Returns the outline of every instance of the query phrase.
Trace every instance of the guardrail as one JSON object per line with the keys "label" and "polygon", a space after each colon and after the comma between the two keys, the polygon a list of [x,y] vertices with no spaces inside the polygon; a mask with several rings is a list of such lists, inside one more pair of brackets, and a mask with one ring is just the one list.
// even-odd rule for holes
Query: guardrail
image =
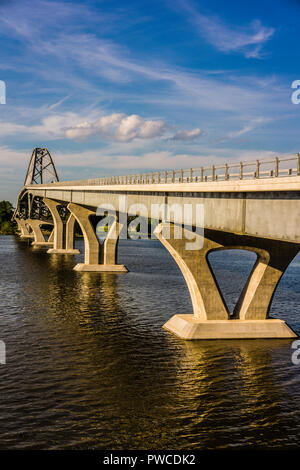
{"label": "guardrail", "polygon": [[[229,164],[215,165],[205,167],[175,170],[168,170],[146,173],[121,176],[111,176],[85,180],[73,181],[72,184],[97,185],[122,185],[141,184],[186,183],[237,180],[241,180],[265,178],[274,178],[288,176],[300,176],[300,153],[296,154],[298,155],[277,157],[273,159],[266,159],[247,162],[241,162]],[[66,185],[72,182],[63,181],[54,185]]]}

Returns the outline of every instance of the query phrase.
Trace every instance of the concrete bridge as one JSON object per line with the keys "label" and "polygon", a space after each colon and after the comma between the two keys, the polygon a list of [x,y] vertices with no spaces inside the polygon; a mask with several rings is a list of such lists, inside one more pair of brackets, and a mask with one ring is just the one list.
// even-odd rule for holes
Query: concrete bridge
{"label": "concrete bridge", "polygon": [[[281,320],[269,318],[269,311],[274,293],[283,274],[300,249],[300,155],[250,162],[195,169],[157,172],[145,174],[65,182],[59,182],[53,162],[47,149],[34,149],[24,186],[20,193],[14,217],[19,226],[21,238],[34,237],[34,245],[50,245],[48,253],[74,254],[74,222],[78,222],[84,237],[84,262],[75,266],[74,270],[119,273],[127,271],[126,267],[117,263],[117,250],[119,237],[126,226],[127,216],[139,216],[141,220],[149,217],[156,223],[155,235],[175,259],[185,280],[191,296],[193,311],[173,316],[163,327],[184,339],[251,338],[291,338],[296,336],[289,326]],[[233,312],[229,312],[208,260],[208,254],[214,250],[244,249],[256,253],[256,261]],[[100,244],[92,217],[106,213],[113,219],[104,243]],[[45,223],[53,225],[53,230],[47,242],[40,227]],[[52,174],[56,178],[46,183],[42,175],[53,166]],[[43,212],[49,214],[45,217],[39,216]],[[39,205],[39,210],[34,210],[35,205]]]}

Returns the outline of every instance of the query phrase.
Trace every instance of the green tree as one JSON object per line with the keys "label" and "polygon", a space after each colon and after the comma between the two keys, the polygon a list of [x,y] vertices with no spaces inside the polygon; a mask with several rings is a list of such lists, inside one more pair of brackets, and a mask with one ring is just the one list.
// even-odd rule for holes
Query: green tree
{"label": "green tree", "polygon": [[0,204],[0,233],[3,234],[14,234],[16,230],[16,223],[11,221],[11,219],[13,215],[14,210],[12,204],[8,201],[1,201]]}

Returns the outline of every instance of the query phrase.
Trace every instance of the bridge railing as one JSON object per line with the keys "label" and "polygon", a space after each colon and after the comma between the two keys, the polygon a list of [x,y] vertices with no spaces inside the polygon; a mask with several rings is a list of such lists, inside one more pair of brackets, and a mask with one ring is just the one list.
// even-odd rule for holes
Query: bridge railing
{"label": "bridge railing", "polygon": [[207,182],[215,181],[242,180],[246,180],[264,178],[271,178],[300,175],[300,152],[296,155],[283,156],[270,159],[265,159],[246,162],[237,162],[229,164],[214,165],[197,168],[158,171],[147,173],[134,174],[122,176],[113,176],[69,182],[65,182],[55,183],[55,185],[66,185],[71,183],[79,185],[122,185],[145,184]]}

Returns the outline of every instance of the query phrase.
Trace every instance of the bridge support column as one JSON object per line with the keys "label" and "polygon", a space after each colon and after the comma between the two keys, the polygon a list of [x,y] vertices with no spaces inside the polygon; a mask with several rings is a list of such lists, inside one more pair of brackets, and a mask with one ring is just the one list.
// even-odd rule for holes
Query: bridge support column
{"label": "bridge support column", "polygon": [[74,248],[75,237],[74,228],[76,219],[72,213],[70,213],[70,215],[67,221],[66,226],[66,228],[65,249],[69,252],[80,253],[80,251]]}
{"label": "bridge support column", "polygon": [[[257,255],[257,260],[247,281],[234,310],[234,316],[242,320],[262,320],[268,317],[271,303],[276,289],[281,278],[287,268],[300,249],[299,245],[282,241],[270,240],[267,241],[258,239],[256,242],[257,248],[248,248],[252,251],[255,251]],[[263,248],[259,248],[262,243]]]}
{"label": "bridge support column", "polygon": [[32,246],[53,246],[53,242],[46,241],[40,227],[42,225],[52,225],[52,223],[36,219],[28,219],[27,222],[31,227],[34,235],[34,241],[32,242]]}
{"label": "bridge support column", "polygon": [[[190,249],[190,239],[185,238],[182,227],[171,224],[160,224],[156,229],[156,235],[177,262],[186,281],[191,297],[193,308],[193,314],[185,315],[175,315],[164,325],[165,329],[184,339],[210,339],[261,338],[292,338],[297,336],[282,320],[268,318],[270,306],[275,290],[282,275],[287,267],[299,250],[300,246],[296,244],[274,240],[262,239],[218,231],[206,230],[203,237],[196,233],[193,244],[194,249]],[[234,310],[233,315],[229,313],[207,258],[210,251],[233,248],[253,251],[257,254],[258,258]]]}
{"label": "bridge support column", "polygon": [[21,237],[23,234],[22,226],[19,219],[16,218],[15,220],[17,224],[18,228],[18,232]]}
{"label": "bridge support column", "polygon": [[[120,233],[122,229],[123,225],[119,223],[118,219],[116,219],[111,226],[103,245],[103,265],[116,265],[117,259],[117,247]],[[119,265],[124,267],[126,272],[127,270],[124,265]]]}
{"label": "bridge support column", "polygon": [[[49,209],[51,213],[53,219],[54,227],[51,237],[53,232],[53,247],[47,251],[48,253],[65,254],[76,254],[80,253],[78,249],[74,249],[73,244],[75,242],[72,242],[72,248],[65,246],[66,232],[67,232],[66,228],[67,224],[64,224],[62,219],[59,213],[57,207],[61,204],[54,200],[47,198],[43,198],[43,201]],[[69,223],[69,227],[72,229],[68,231],[69,240],[73,236],[74,240],[74,221],[72,226],[72,220],[74,217],[70,214],[69,220],[71,217],[71,223]]]}
{"label": "bridge support column", "polygon": [[16,218],[15,220],[16,220],[20,234],[20,238],[23,239],[33,239],[34,237],[33,233],[30,233],[28,229],[28,227],[25,220]]}
{"label": "bridge support column", "polygon": [[103,245],[100,245],[99,241],[96,235],[95,230],[89,218],[96,213],[80,205],[72,203],[68,203],[68,208],[79,224],[81,228],[84,237],[85,251],[84,263],[78,263],[73,270],[80,271],[111,272],[127,272],[127,268],[123,265],[116,264],[116,256],[117,240],[119,236],[121,226],[116,220],[111,228]]}
{"label": "bridge support column", "polygon": [[195,234],[196,243],[199,248],[195,250],[188,249],[189,241],[185,238],[182,227],[172,224],[162,224],[156,227],[155,233],[158,238],[170,253],[180,268],[189,290],[193,307],[194,318],[200,321],[213,320],[228,320],[229,315],[220,291],[213,274],[207,261],[207,252],[211,247],[207,240],[203,239],[199,234]]}

